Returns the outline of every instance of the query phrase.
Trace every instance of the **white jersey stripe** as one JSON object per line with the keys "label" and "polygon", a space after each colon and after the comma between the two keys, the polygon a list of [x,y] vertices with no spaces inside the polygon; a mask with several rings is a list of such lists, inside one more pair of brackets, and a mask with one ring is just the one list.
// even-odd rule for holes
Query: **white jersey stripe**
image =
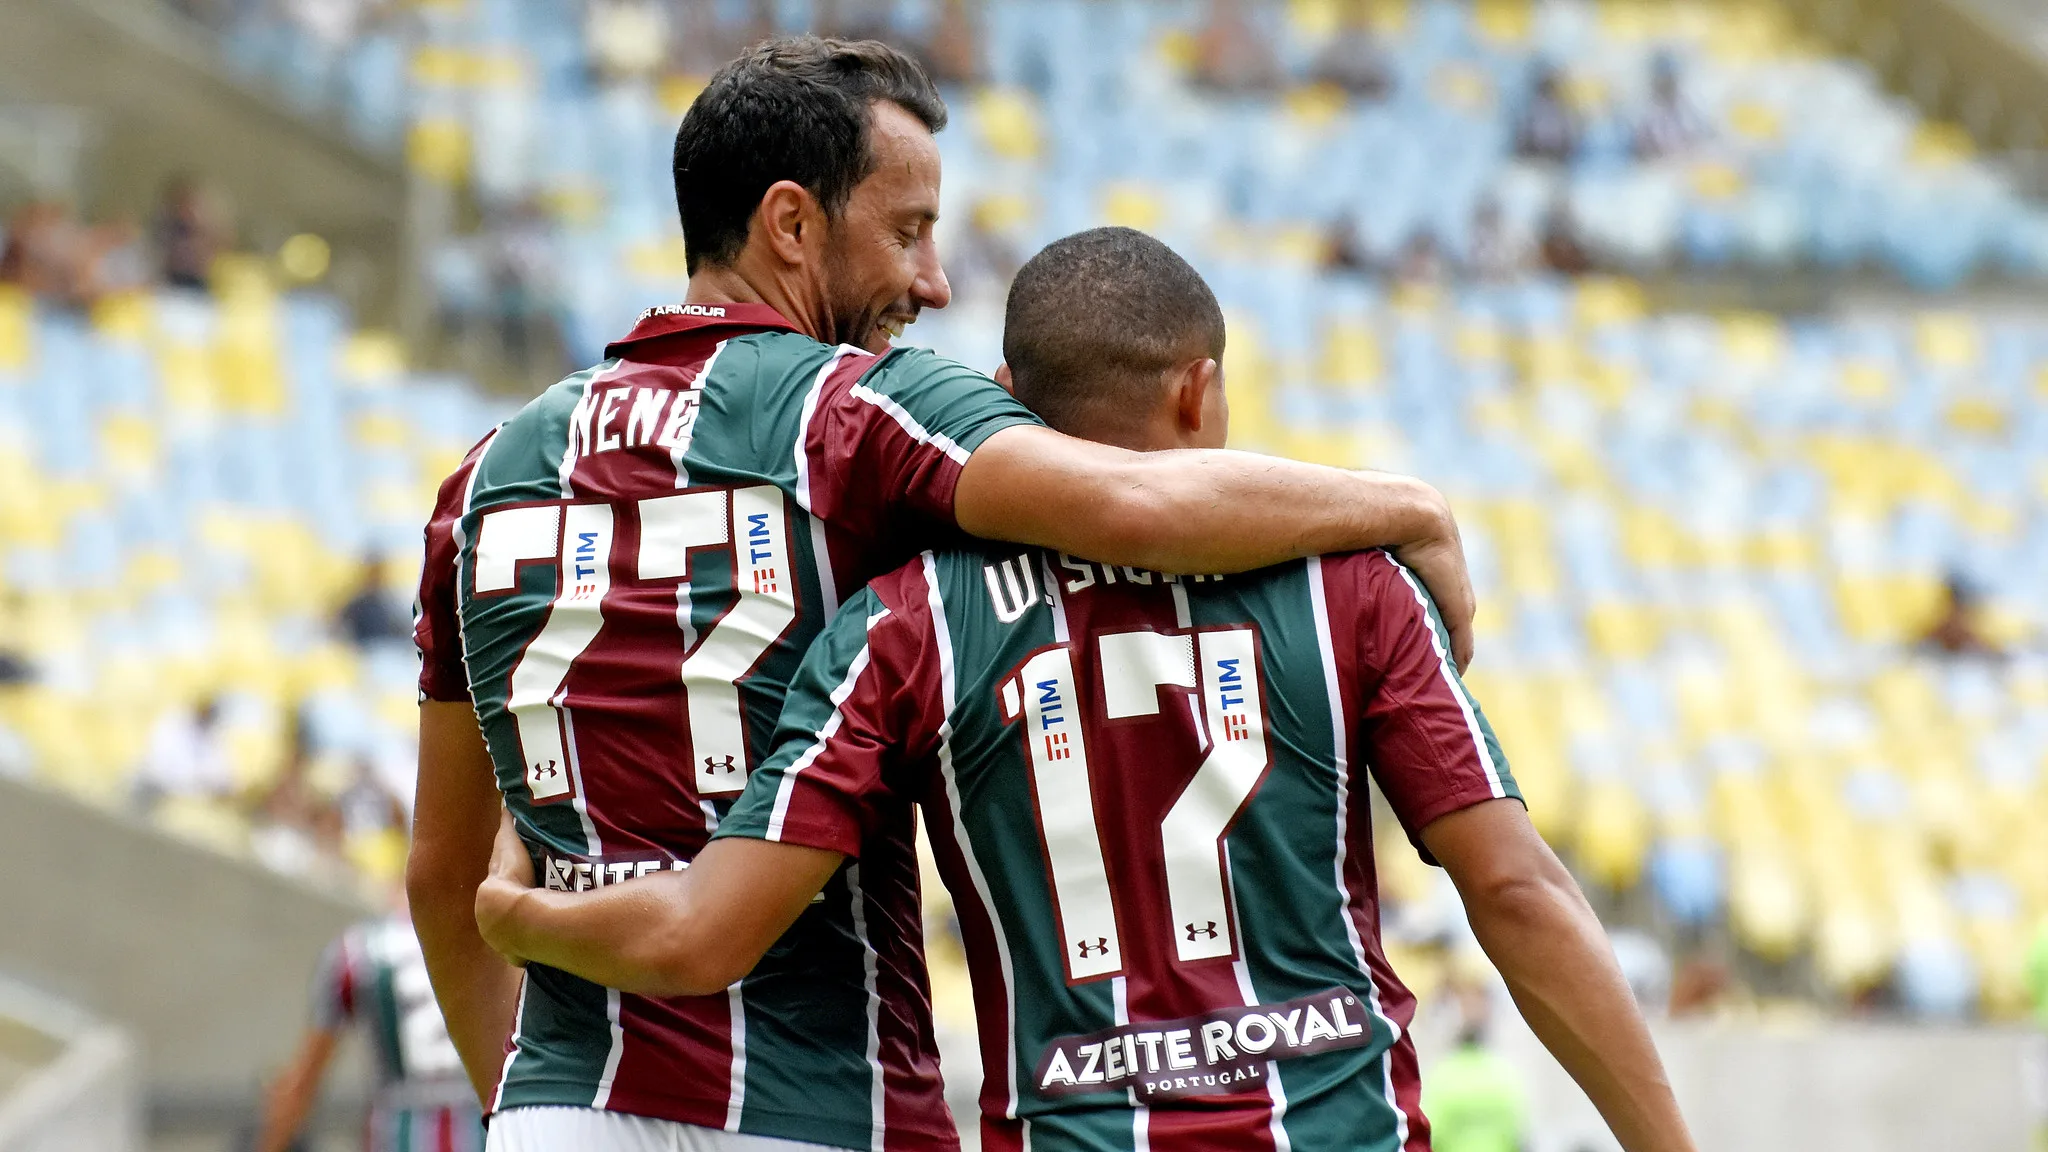
{"label": "white jersey stripe", "polygon": [[867,1004],[866,1016],[867,1026],[866,1056],[871,1072],[871,1152],[885,1152],[887,1142],[885,1069],[880,1058],[879,1020],[881,1001],[878,985],[879,957],[870,937],[867,925],[864,890],[861,884],[859,862],[848,865],[846,873],[855,935],[863,948],[863,970]]}
{"label": "white jersey stripe", "polygon": [[1430,635],[1432,646],[1438,657],[1440,674],[1453,697],[1458,703],[1493,797],[1501,798],[1507,796],[1499,771],[1487,743],[1474,705],[1455,672],[1448,652],[1431,616],[1430,603],[1420,583],[1407,568],[1389,554],[1381,553],[1408,584],[1422,613],[1424,626]]}
{"label": "white jersey stripe", "polygon": [[[817,732],[813,741],[783,773],[772,812],[764,833],[763,839],[778,842],[782,840],[785,823],[798,777],[822,754],[844,722],[843,705],[856,687],[860,678],[870,665],[871,649],[865,642],[849,665],[846,675],[830,694],[833,711]],[[885,608],[867,618],[866,629],[871,632],[878,623],[889,616],[889,612]]]}
{"label": "white jersey stripe", "polygon": [[1380,991],[1368,961],[1363,940],[1351,913],[1352,895],[1346,876],[1349,848],[1348,808],[1350,787],[1348,745],[1341,688],[1334,657],[1334,645],[1321,557],[1310,557],[1306,562],[1311,603],[1332,728],[1333,765],[1336,783],[1336,809],[1334,882],[1341,902],[1340,917],[1359,970],[1368,982],[1370,1012],[1387,1027],[1390,1037],[1387,1053],[1382,1056],[1382,1092],[1396,1120],[1397,1149],[1406,1149],[1409,1132],[1408,1117],[1400,1106],[1392,1076],[1392,1048],[1402,1035],[1399,1026],[1383,1011]]}
{"label": "white jersey stripe", "polygon": [[[1003,1055],[1007,1096],[1004,1118],[1017,1119],[1019,1094],[1017,1058],[1015,980],[1011,952],[984,873],[975,854],[963,821],[961,796],[953,761],[951,717],[956,703],[955,671],[949,628],[932,551],[921,555],[939,660],[943,716],[939,732],[939,767],[945,784],[954,840],[973,885],[975,896],[991,928],[1000,962],[1005,1008],[1006,1044]],[[1030,1143],[1030,1124],[1025,1122],[1024,1143],[1028,1150]]]}
{"label": "white jersey stripe", "polygon": [[937,448],[957,465],[965,466],[970,454],[947,436],[927,430],[902,406],[890,398],[874,391],[863,384],[855,384],[850,395],[880,409],[894,420],[916,443]]}
{"label": "white jersey stripe", "polygon": [[863,350],[846,345],[840,345],[818,372],[803,402],[793,453],[796,479],[795,493],[798,504],[807,514],[812,512],[811,474],[807,450],[810,426],[825,382],[848,355],[863,354]]}

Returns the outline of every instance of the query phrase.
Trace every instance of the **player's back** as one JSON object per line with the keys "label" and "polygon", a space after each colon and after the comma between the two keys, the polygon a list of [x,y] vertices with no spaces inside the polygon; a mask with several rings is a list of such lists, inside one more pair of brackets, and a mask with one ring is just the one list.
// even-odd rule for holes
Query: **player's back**
{"label": "player's back", "polygon": [[[950,525],[952,485],[970,450],[995,429],[1033,419],[988,380],[915,349],[880,357],[807,339],[765,308],[687,305],[650,315],[605,363],[554,386],[480,445],[442,491],[421,599],[459,603],[460,664],[450,666],[432,634],[458,627],[453,620],[423,625],[427,696],[472,698],[504,792],[550,888],[584,889],[685,862],[699,850],[767,747],[791,674],[841,598]],[[950,1147],[922,976],[914,859],[904,838],[890,836],[860,868],[842,875],[753,975],[725,996],[656,1000],[618,994],[552,969],[530,968],[498,1105],[589,1105],[763,1135],[866,1148],[884,1131],[888,1147]],[[442,570],[451,587],[428,587]]]}
{"label": "player's back", "polygon": [[366,1129],[370,1152],[404,1149],[457,1152],[481,1148],[481,1127],[475,1096],[447,1033],[411,923],[395,915],[351,926],[326,952],[316,982],[316,1024],[329,1030],[354,1022],[370,1046],[377,1084]]}
{"label": "player's back", "polygon": [[988,1081],[982,1101],[993,1146],[1034,1149],[1259,1147],[1393,1150],[1427,1141],[1407,1027],[1414,1004],[1381,955],[1365,769],[1367,758],[1410,831],[1456,807],[1515,792],[1503,758],[1445,655],[1445,637],[1419,584],[1383,552],[1314,559],[1229,578],[1176,578],[1022,550],[943,553],[874,587],[893,610],[930,614],[949,737],[924,802],[976,971]]}

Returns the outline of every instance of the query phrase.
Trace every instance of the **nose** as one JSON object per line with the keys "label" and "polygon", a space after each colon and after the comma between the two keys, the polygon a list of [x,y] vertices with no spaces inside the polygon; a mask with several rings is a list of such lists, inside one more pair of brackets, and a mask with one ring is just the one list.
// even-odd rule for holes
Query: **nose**
{"label": "nose", "polygon": [[951,302],[950,284],[941,265],[936,243],[928,241],[919,247],[918,269],[909,294],[918,308],[943,309]]}

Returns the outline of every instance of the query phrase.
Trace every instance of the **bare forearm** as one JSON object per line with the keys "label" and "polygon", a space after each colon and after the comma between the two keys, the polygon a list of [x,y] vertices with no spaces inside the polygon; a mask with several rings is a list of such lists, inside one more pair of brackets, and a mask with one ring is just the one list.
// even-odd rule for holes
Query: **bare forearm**
{"label": "bare forearm", "polygon": [[1469,903],[1473,927],[1483,948],[1502,974],[1517,1005],[1532,1030],[1591,1099],[1627,1152],[1689,1152],[1693,1148],[1657,1051],[1594,914],[1561,866],[1556,875],[1532,879]]}
{"label": "bare forearm", "polygon": [[624,992],[652,996],[703,995],[718,991],[747,969],[731,973],[708,971],[718,949],[718,932],[701,917],[681,874],[664,874],[587,893],[563,893],[526,888],[499,900],[479,899],[478,912],[491,943],[502,951]]}
{"label": "bare forearm", "polygon": [[504,1063],[504,1045],[513,1025],[522,974],[486,945],[476,926],[469,891],[422,891],[415,885],[411,895],[413,920],[427,968],[449,1034],[480,1101],[487,1107]]}

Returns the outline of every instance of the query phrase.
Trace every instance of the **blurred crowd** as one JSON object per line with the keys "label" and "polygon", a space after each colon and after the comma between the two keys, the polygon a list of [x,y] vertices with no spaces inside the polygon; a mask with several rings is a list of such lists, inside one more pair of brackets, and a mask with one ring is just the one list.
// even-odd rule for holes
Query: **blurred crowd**
{"label": "blurred crowd", "polygon": [[0,283],[18,286],[46,305],[85,310],[109,295],[156,286],[205,292],[212,263],[229,239],[229,229],[219,200],[194,178],[179,178],[167,185],[154,216],[144,225],[128,219],[91,224],[79,219],[68,205],[48,200],[26,202],[7,216],[0,246]]}

